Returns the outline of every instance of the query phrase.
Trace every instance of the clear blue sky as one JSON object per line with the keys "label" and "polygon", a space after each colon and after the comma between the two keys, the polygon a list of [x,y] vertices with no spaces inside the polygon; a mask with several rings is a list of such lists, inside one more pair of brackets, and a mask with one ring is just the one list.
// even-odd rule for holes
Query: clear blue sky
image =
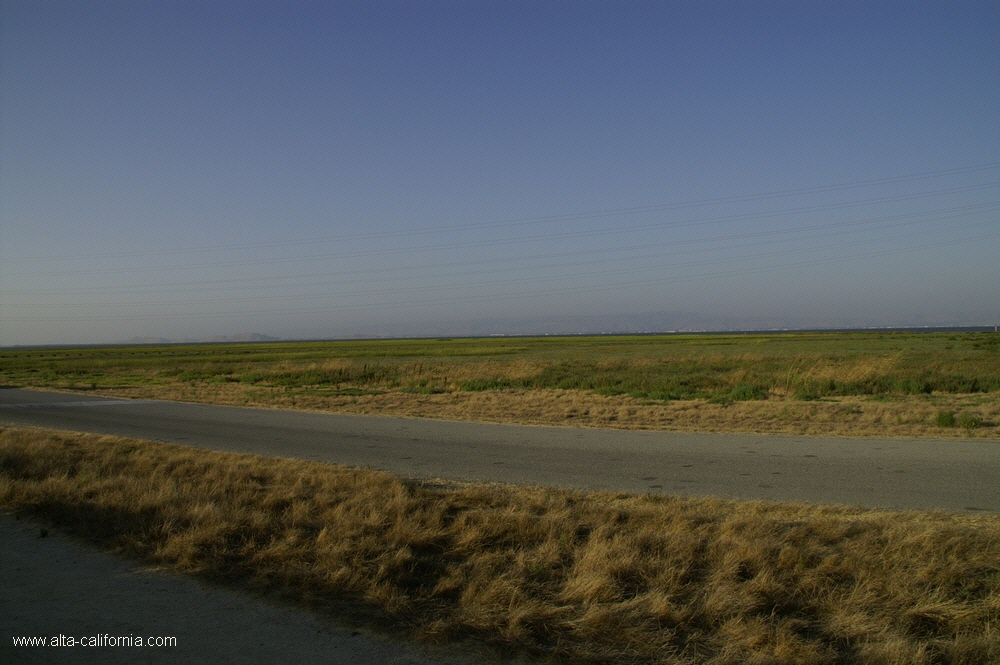
{"label": "clear blue sky", "polygon": [[463,332],[555,317],[621,317],[681,313],[689,321],[772,322],[785,325],[991,324],[1000,322],[1000,6],[993,2],[138,2],[2,2],[0,11],[0,344],[109,342],[137,336],[202,337],[254,331],[280,337]]}

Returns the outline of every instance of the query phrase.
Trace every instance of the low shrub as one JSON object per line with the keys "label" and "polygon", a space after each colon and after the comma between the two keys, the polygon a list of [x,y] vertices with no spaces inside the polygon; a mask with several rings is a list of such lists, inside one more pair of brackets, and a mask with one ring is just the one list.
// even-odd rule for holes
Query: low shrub
{"label": "low shrub", "polygon": [[768,397],[768,391],[761,387],[749,384],[738,384],[734,386],[729,394],[729,398],[736,401],[766,400]]}
{"label": "low shrub", "polygon": [[950,411],[943,411],[938,411],[935,417],[935,424],[939,427],[951,428],[955,426],[956,422],[955,414]]}
{"label": "low shrub", "polygon": [[508,380],[500,379],[474,379],[462,383],[460,387],[461,391],[477,391],[502,390],[512,388],[513,384]]}
{"label": "low shrub", "polygon": [[957,419],[957,424],[961,427],[967,430],[971,430],[979,428],[982,424],[982,421],[980,417],[974,414],[966,412],[962,412]]}

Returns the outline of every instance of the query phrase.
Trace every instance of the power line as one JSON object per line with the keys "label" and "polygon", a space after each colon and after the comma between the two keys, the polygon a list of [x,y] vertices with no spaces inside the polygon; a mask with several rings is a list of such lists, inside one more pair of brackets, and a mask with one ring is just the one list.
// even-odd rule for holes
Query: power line
{"label": "power line", "polygon": [[[718,271],[669,279],[649,280],[600,286],[573,287],[496,295],[479,295],[445,299],[410,300],[387,304],[329,307],[306,307],[254,312],[256,316],[318,313],[333,313],[340,314],[352,312],[461,304],[579,293],[614,291],[639,285],[666,287],[672,285],[708,279],[772,272],[801,267],[867,258],[880,257],[913,251],[965,244],[1000,238],[1000,233],[913,247],[870,252],[851,256],[781,264],[746,269]],[[100,316],[59,316],[27,317],[19,320],[42,321],[110,321],[115,320],[190,319],[225,318],[243,315],[247,312],[184,314],[171,313]]]}
{"label": "power line", "polygon": [[847,209],[870,205],[922,199],[959,193],[965,193],[1000,187],[1000,181],[977,185],[837,203],[687,220],[679,220],[651,223],[625,229],[605,229],[585,231],[571,231],[515,238],[488,239],[447,243],[429,246],[413,246],[288,257],[281,257],[195,264],[183,264],[168,266],[146,266],[139,268],[106,268],[87,270],[68,270],[29,272],[18,272],[22,276],[42,276],[116,274],[143,272],[158,272],[251,265],[256,266],[283,263],[358,258],[483,247],[604,236],[660,229],[712,225],[730,222],[742,222]]}
{"label": "power line", "polygon": [[[435,226],[397,231],[378,231],[354,234],[252,243],[237,243],[208,246],[193,246],[182,248],[141,250],[135,251],[55,256],[4,257],[5,261],[29,262],[80,259],[99,259],[226,251],[321,244],[376,239],[401,238],[438,233],[450,233],[474,230],[504,228],[542,223],[563,222],[681,210],[737,203],[754,202],[812,194],[836,192],[982,172],[1000,169],[1000,162],[983,164],[907,175],[796,189],[652,205],[528,217],[491,221]],[[968,191],[961,187],[949,192]]]}
{"label": "power line", "polygon": [[[772,266],[703,273],[682,278],[664,277],[630,281],[607,285],[594,285],[540,289],[536,291],[467,296],[429,301],[414,301],[414,303],[435,304],[453,304],[497,298],[504,299],[541,295],[560,295],[583,292],[601,292],[645,285],[686,282],[699,278],[749,274],[770,270],[775,267],[786,268],[833,263],[860,258],[889,255],[909,251],[947,246],[997,238],[999,233],[970,238],[932,243],[914,247],[884,250],[843,257],[829,257]],[[165,306],[181,305],[192,306],[226,303],[304,300],[315,300],[317,296],[294,296],[283,295],[240,298],[166,301],[152,303],[140,302],[76,303],[49,304],[50,307],[102,307]],[[816,251],[814,247],[688,262],[671,267],[678,269],[737,262],[752,259],[762,259]],[[349,293],[350,297],[398,295],[425,291],[427,287],[400,287],[393,289],[374,290]],[[435,287],[436,290],[531,283],[542,281],[534,278],[512,279],[471,284],[457,284],[444,287]],[[618,269],[561,276],[557,279],[575,279],[581,277],[635,274],[635,268]],[[870,245],[870,240],[862,240],[821,247],[823,251]],[[928,235],[934,232],[921,232],[880,239],[885,242],[903,240]],[[340,311],[357,311],[357,306],[343,307],[330,306],[306,308],[302,311],[324,311],[331,308]],[[400,308],[399,303],[389,305],[373,303],[360,309]],[[301,311],[297,309],[267,313],[280,313]],[[970,226],[970,228],[985,226],[986,222]],[[139,314],[129,318],[155,316]]]}
{"label": "power line", "polygon": [[[406,267],[373,267],[316,274],[286,276],[282,279],[316,279],[322,277],[353,277],[348,280],[338,279],[334,285],[327,281],[298,284],[280,284],[277,277],[258,278],[249,284],[247,279],[200,280],[139,286],[129,285],[114,287],[100,286],[17,290],[23,295],[107,293],[122,292],[137,294],[176,293],[204,293],[208,291],[259,291],[263,289],[345,286],[358,283],[397,282],[401,279],[396,273],[417,270],[468,267],[473,269],[462,272],[445,272],[421,277],[443,279],[510,271],[509,264],[526,262],[543,263],[546,269],[584,266],[627,260],[631,262],[647,259],[660,259],[691,252],[690,245],[703,246],[697,252],[712,251],[711,245],[718,243],[739,243],[739,248],[744,249],[794,241],[809,240],[857,232],[857,227],[864,226],[866,231],[889,229],[962,217],[982,212],[1000,209],[999,202],[972,206],[964,206],[914,213],[823,224],[802,228],[770,230],[638,245],[573,251]],[[551,260],[570,257],[614,254],[615,256],[555,264]],[[621,257],[622,253],[655,249],[670,248],[674,251]],[[219,283],[239,285],[235,287],[209,287]],[[808,252],[825,248],[809,247]],[[177,286],[191,287],[184,289],[170,288]],[[501,267],[487,268],[488,264]],[[269,282],[262,287],[260,281]],[[380,277],[361,276],[374,274]]]}

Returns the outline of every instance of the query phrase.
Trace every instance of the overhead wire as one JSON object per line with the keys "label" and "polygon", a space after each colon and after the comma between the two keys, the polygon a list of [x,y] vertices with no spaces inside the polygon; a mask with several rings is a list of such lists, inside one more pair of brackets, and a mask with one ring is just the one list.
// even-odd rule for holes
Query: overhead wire
{"label": "overhead wire", "polygon": [[810,194],[825,193],[938,178],[1000,169],[1000,162],[983,164],[891,177],[753,194],[725,196],[698,200],[563,214],[533,216],[502,220],[423,227],[393,231],[379,231],[343,235],[248,243],[235,243],[210,246],[200,245],[181,248],[164,248],[122,252],[50,256],[20,257],[2,257],[7,261],[41,261],[92,258],[120,258],[130,256],[148,256],[184,253],[226,251],[237,249],[252,249],[340,242],[368,239],[380,239],[446,232],[446,233],[484,229],[493,229],[537,223],[561,222],[713,206],[734,203],[752,202]]}
{"label": "overhead wire", "polygon": [[[703,238],[693,238],[615,248],[605,248],[552,253],[525,257],[511,257],[426,265],[420,268],[440,268],[471,267],[475,269],[458,272],[452,271],[420,276],[424,279],[451,279],[473,275],[479,276],[510,271],[510,264],[598,254],[603,257],[558,264],[546,263],[540,268],[549,269],[622,262],[618,252],[669,248],[673,251],[628,255],[630,265],[643,260],[660,259],[695,252],[720,251],[719,247],[704,247],[716,243],[739,243],[740,250],[782,243],[809,241],[856,232],[856,227],[865,226],[867,232],[885,230],[958,218],[985,211],[1000,209],[1000,202],[973,206],[964,206],[922,212],[816,225],[807,229],[798,228],[751,232]],[[210,287],[216,280],[173,283],[158,283],[148,288],[132,286],[109,287],[105,286],[10,290],[11,294],[43,296],[47,294],[119,293],[154,295],[158,293],[204,293],[214,291],[254,291],[297,288],[326,288],[383,282],[399,283],[400,277],[381,273],[398,272],[403,269],[378,267],[343,271],[307,276],[311,278],[369,275],[363,278],[305,283],[249,283],[245,280],[221,280],[230,286]],[[808,247],[800,251],[821,251],[828,247]],[[275,278],[261,277],[260,281],[273,282]],[[688,249],[692,245],[702,245],[694,249]],[[744,242],[764,238],[759,242]],[[372,278],[373,273],[382,275]]]}
{"label": "overhead wire", "polygon": [[[214,298],[208,299],[147,302],[125,302],[121,301],[94,303],[57,303],[49,306],[68,307],[91,307],[169,305],[198,305],[279,300],[285,301],[309,299],[314,300],[318,297],[314,294],[299,296],[285,294],[276,296],[258,296],[242,298]],[[752,259],[767,259],[775,257],[819,251],[824,251],[869,245],[871,240],[865,239],[851,242],[815,247],[808,247],[752,254],[697,260],[669,266],[673,269],[737,262]],[[599,276],[604,277],[663,269],[661,265],[638,269],[634,266],[623,268],[545,277],[545,281],[552,281]],[[536,278],[526,277],[488,281],[434,286],[434,290],[450,290],[474,287],[494,287],[542,281]],[[386,289],[375,289],[350,292],[349,297],[382,296],[424,292],[427,286],[409,286]],[[934,234],[935,230],[912,233],[878,239],[880,242],[894,242]],[[980,222],[966,228],[971,229],[986,226],[993,226],[993,222]],[[989,234],[975,238],[981,240],[1000,236],[1000,234]],[[644,280],[635,280],[621,286],[643,284]],[[829,262],[829,258],[816,259],[816,263]],[[898,248],[890,252],[912,251]],[[605,290],[599,286],[590,290]],[[936,245],[927,245],[920,248],[932,247]]]}
{"label": "overhead wire", "polygon": [[[391,303],[341,306],[337,307],[323,306],[288,308],[264,311],[265,315],[280,315],[314,313],[338,313],[472,303],[578,293],[605,292],[643,285],[664,286],[728,276],[739,276],[771,272],[800,267],[834,263],[850,260],[879,257],[923,249],[930,249],[1000,239],[1000,232],[981,236],[927,244],[917,247],[901,248],[870,252],[845,257],[827,258],[743,269],[718,271],[671,279],[659,279],[595,286],[581,286],[502,294],[478,295],[441,299],[408,300]],[[212,312],[183,314],[171,313],[88,316],[32,316],[31,321],[81,320],[120,320],[229,318],[245,312]]]}
{"label": "overhead wire", "polygon": [[[17,272],[19,277],[72,277],[77,284],[86,276],[132,274],[130,284],[13,289],[0,288],[0,295],[41,298],[55,294],[119,293],[146,297],[141,301],[49,303],[4,303],[6,320],[105,320],[226,317],[241,315],[242,311],[192,312],[207,305],[328,300],[330,304],[253,311],[261,315],[326,312],[351,312],[602,292],[826,264],[996,239],[1000,234],[989,234],[843,256],[826,256],[830,252],[939,234],[939,228],[885,237],[884,232],[997,211],[1000,202],[992,201],[911,212],[761,230],[735,230],[731,233],[576,249],[429,262],[415,265],[382,264],[320,272],[173,281],[140,284],[136,275],[293,263],[300,267],[309,262],[448,252],[478,248],[524,248],[543,242],[564,244],[583,239],[636,236],[641,233],[822,215],[831,212],[979,192],[1000,187],[1000,182],[982,183],[819,204],[692,218],[675,217],[611,228],[575,228],[562,231],[297,256],[252,257],[240,260],[79,270]],[[12,261],[85,260],[166,256],[178,254],[250,250],[364,240],[382,240],[458,232],[505,229],[522,226],[657,213],[843,191],[991,171],[1000,167],[997,163],[811,188],[656,205],[392,231],[377,231],[334,237],[58,257],[23,257]],[[10,316],[10,308],[40,306],[55,308],[130,308],[128,314]],[[253,297],[150,300],[148,295],[252,291]],[[470,288],[481,290],[475,294],[385,302],[386,298]],[[389,288],[353,289],[346,293],[304,293],[305,289],[340,288],[386,282],[396,285]],[[746,263],[802,254],[813,253],[811,260],[748,267]],[[855,241],[836,244],[815,244],[819,240],[858,231],[865,236]],[[522,275],[484,281],[455,279],[508,272],[519,265]],[[999,226],[994,218],[948,229],[952,232]],[[744,253],[774,244],[811,243],[777,251]],[[744,254],[692,260],[698,253],[727,252],[741,248]],[[153,313],[134,310],[145,307],[186,307],[189,311]],[[582,267],[629,261],[629,266],[581,272]],[[665,259],[684,254],[691,260],[669,265],[670,275],[663,275]],[[452,280],[444,284],[398,285],[401,280]],[[741,262],[744,267],[704,272],[701,268]],[[611,282],[606,279],[630,274],[631,280]],[[600,283],[580,283],[585,277],[605,279]],[[647,280],[635,277],[655,271],[661,273]],[[273,296],[262,293],[280,289],[287,291]],[[369,299],[365,304],[348,302],[357,298]],[[696,270],[687,277],[676,273]],[[576,285],[558,285],[572,279]]]}
{"label": "overhead wire", "polygon": [[509,238],[496,238],[444,243],[428,246],[411,246],[284,257],[256,258],[196,264],[178,264],[166,266],[148,266],[124,268],[104,268],[85,270],[65,270],[18,272],[23,276],[92,275],[99,274],[116,274],[140,272],[157,272],[251,265],[255,266],[295,262],[360,258],[506,245],[514,245],[522,243],[600,237],[647,230],[713,225],[729,222],[741,222],[786,216],[833,211],[870,205],[922,199],[959,193],[965,193],[1000,187],[1000,181],[983,184],[855,201],[703,218],[667,221],[634,226],[628,229],[603,229],[583,231],[574,231]]}
{"label": "overhead wire", "polygon": [[[425,278],[446,278],[506,271],[510,264],[525,262],[543,262],[547,268],[597,264],[621,259],[621,253],[662,248],[677,248],[676,252],[629,256],[630,260],[668,256],[680,252],[688,252],[685,246],[740,242],[742,248],[784,242],[808,240],[853,232],[862,225],[867,232],[956,218],[982,212],[1000,209],[1000,201],[976,205],[945,208],[913,213],[835,222],[803,227],[748,232],[703,238],[692,238],[625,246],[608,246],[589,249],[517,256],[403,266],[380,266],[307,274],[283,275],[252,278],[238,278],[160,282],[150,285],[135,285],[24,289],[18,292],[33,295],[124,291],[150,294],[160,292],[179,293],[218,290],[259,290],[263,288],[280,288],[331,285],[328,281],[305,284],[275,284],[279,281],[351,276],[351,280],[338,279],[336,284],[340,286],[355,283],[370,283],[374,281],[399,281],[394,273],[436,269],[439,274],[421,275]],[[559,264],[550,263],[554,259],[611,253],[612,257]],[[475,267],[465,272],[441,272],[447,268]],[[762,243],[745,243],[758,238],[770,238]],[[358,276],[372,274],[382,275],[375,278]],[[213,288],[220,284],[237,285]],[[487,270],[488,265],[501,266]],[[262,280],[272,284],[259,285]]]}

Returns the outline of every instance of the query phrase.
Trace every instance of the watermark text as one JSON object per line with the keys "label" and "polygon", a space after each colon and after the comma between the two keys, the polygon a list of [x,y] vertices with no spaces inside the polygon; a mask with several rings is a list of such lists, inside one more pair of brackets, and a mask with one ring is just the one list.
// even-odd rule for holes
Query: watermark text
{"label": "watermark text", "polygon": [[95,647],[177,647],[177,638],[170,636],[153,636],[100,634],[79,636],[59,634],[48,636],[13,636],[14,647],[82,647],[86,648]]}

